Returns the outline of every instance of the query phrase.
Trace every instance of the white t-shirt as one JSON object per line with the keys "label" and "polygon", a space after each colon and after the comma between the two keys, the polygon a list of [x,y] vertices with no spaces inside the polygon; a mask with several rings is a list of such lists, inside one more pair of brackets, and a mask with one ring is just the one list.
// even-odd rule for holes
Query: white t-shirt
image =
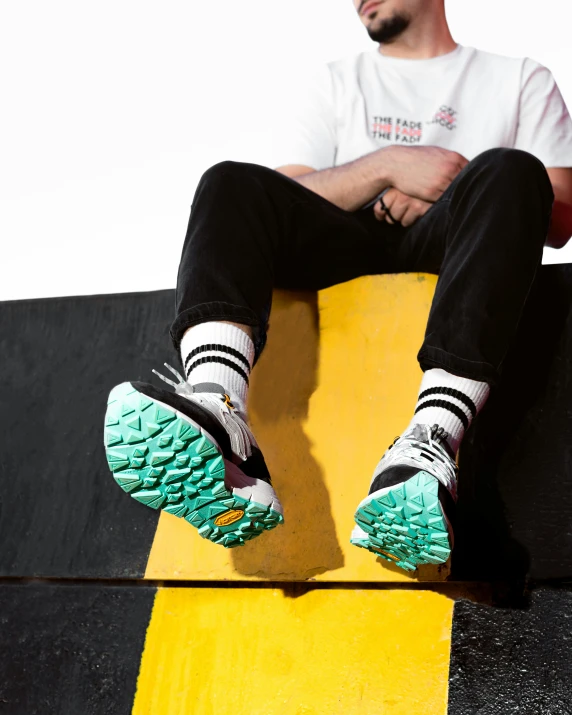
{"label": "white t-shirt", "polygon": [[376,50],[330,63],[316,77],[295,107],[287,127],[279,137],[280,147],[276,165],[299,164],[319,170],[344,164],[389,144],[416,145],[432,145],[456,151],[470,160],[487,149],[498,147],[518,148],[532,153],[548,167],[572,167],[572,122],[561,94],[550,71],[530,58],[515,59],[459,45],[451,53],[423,60],[386,57]]}

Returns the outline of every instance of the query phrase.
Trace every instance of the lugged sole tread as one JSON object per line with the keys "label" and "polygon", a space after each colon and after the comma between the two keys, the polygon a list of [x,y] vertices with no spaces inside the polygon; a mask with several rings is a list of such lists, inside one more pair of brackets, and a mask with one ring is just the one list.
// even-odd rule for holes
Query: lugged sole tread
{"label": "lugged sole tread", "polygon": [[446,520],[438,496],[439,481],[427,472],[421,471],[403,483],[392,487],[379,496],[371,495],[371,499],[358,508],[355,514],[355,521],[367,535],[367,539],[351,538],[351,544],[366,549],[386,560],[408,571],[414,571],[420,565],[445,563],[451,554],[451,544]]}
{"label": "lugged sole tread", "polygon": [[225,486],[225,469],[224,460],[217,447],[192,424],[182,419],[168,406],[158,404],[140,393],[129,383],[123,383],[111,390],[106,414],[104,443],[109,467],[117,484],[134,499],[154,509],[161,509],[187,521],[197,528],[202,537],[228,548],[236,547],[283,522],[283,516],[272,508],[232,494]]}

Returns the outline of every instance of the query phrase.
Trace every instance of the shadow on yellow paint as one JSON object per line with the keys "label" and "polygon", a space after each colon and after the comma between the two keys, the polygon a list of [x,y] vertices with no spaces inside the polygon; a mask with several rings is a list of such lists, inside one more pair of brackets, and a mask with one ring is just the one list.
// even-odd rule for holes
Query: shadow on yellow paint
{"label": "shadow on yellow paint", "polygon": [[232,564],[238,574],[250,576],[261,572],[279,575],[287,573],[307,578],[340,568],[344,565],[344,557],[337,537],[328,490],[324,481],[323,468],[313,456],[311,443],[305,431],[311,396],[317,388],[319,356],[318,300],[315,293],[306,294],[277,292],[274,296],[268,343],[252,376],[249,410],[250,421],[267,460],[274,484],[285,510],[286,518],[284,526],[252,542],[248,548],[231,550]]}
{"label": "shadow on yellow paint", "polygon": [[[363,277],[313,294],[275,292],[267,347],[252,375],[249,410],[252,427],[270,468],[274,486],[285,508],[285,524],[230,552],[201,538],[184,520],[162,513],[146,569],[146,579],[236,579],[360,581],[409,581],[413,578],[399,568],[349,544],[355,507],[367,494],[372,473],[385,449],[410,421],[422,373],[416,359],[423,337],[437,276],[411,274]],[[415,574],[418,580],[441,581],[448,575],[448,567],[426,567]]]}
{"label": "shadow on yellow paint", "polygon": [[286,599],[280,590],[261,588],[158,589],[144,649],[132,715],[365,715],[446,715],[453,601],[434,592],[414,590],[312,590],[297,599]]}

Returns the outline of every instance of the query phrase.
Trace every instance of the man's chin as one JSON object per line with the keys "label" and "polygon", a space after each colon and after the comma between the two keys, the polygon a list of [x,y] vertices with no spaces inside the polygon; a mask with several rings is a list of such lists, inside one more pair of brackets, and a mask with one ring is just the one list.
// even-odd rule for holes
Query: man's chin
{"label": "man's chin", "polygon": [[394,41],[406,30],[410,23],[410,17],[402,15],[395,15],[390,18],[379,21],[376,17],[372,17],[372,21],[370,26],[366,28],[368,34],[373,41],[382,44],[388,44]]}

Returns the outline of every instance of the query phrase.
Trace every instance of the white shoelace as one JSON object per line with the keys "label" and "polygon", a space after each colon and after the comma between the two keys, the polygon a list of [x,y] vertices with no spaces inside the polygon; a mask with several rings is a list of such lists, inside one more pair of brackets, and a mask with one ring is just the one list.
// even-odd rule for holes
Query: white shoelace
{"label": "white shoelace", "polygon": [[170,364],[164,363],[167,368],[178,378],[179,382],[177,383],[153,369],[152,372],[168,384],[174,387],[176,393],[192,402],[196,403],[211,413],[221,424],[230,437],[231,451],[244,461],[252,455],[252,447],[258,447],[255,438],[245,421],[239,416],[230,402],[229,396],[214,392],[195,392],[192,385],[187,382]]}
{"label": "white shoelace", "polygon": [[[416,425],[397,439],[384,455],[380,461],[374,473],[376,475],[396,463],[416,467],[420,467],[434,476],[447,488],[453,499],[457,500],[457,469],[455,464],[438,441],[432,439],[431,430],[428,426]],[[426,427],[428,442],[422,441],[414,437],[415,427]]]}

